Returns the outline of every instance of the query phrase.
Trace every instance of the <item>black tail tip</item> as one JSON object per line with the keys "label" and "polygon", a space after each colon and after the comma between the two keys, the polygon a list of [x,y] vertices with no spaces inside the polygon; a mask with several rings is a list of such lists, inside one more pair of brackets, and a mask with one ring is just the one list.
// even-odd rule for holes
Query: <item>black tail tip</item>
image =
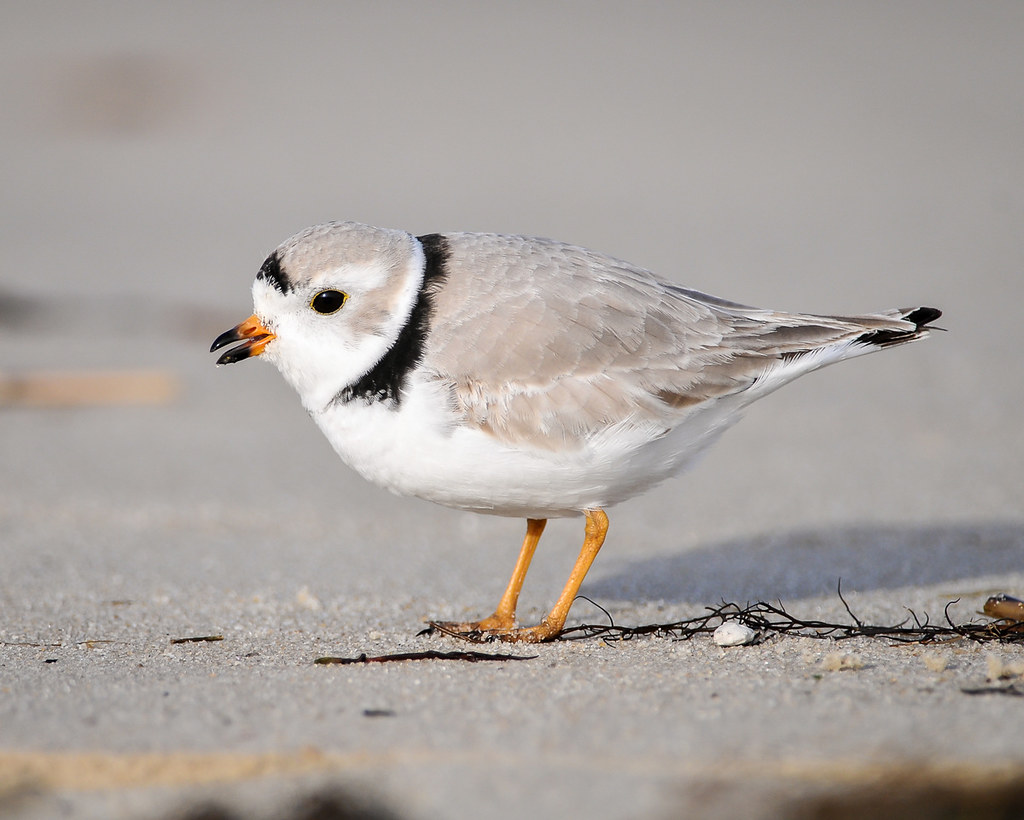
{"label": "black tail tip", "polygon": [[861,335],[858,339],[859,342],[883,347],[893,346],[922,338],[930,330],[939,330],[929,324],[941,316],[942,312],[938,308],[928,307],[906,308],[898,312],[898,319],[911,323],[915,326],[913,330],[882,329],[870,331]]}
{"label": "black tail tip", "polygon": [[914,323],[919,330],[923,328],[940,317],[943,311],[933,307],[918,307],[907,312],[902,318],[907,321]]}

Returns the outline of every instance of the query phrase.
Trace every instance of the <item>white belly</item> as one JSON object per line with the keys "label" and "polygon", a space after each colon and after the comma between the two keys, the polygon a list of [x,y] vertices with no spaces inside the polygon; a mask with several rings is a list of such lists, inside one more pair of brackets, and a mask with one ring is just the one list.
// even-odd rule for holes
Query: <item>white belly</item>
{"label": "white belly", "polygon": [[542,518],[572,516],[585,509],[606,508],[641,492],[678,472],[725,429],[724,420],[735,413],[698,414],[668,433],[633,425],[618,425],[571,448],[562,450],[510,447],[479,428],[460,425],[443,398],[431,386],[419,383],[406,393],[399,412],[381,403],[365,404],[357,401],[336,405],[312,416],[342,459],[369,481],[399,494],[410,495],[455,508],[505,516]]}

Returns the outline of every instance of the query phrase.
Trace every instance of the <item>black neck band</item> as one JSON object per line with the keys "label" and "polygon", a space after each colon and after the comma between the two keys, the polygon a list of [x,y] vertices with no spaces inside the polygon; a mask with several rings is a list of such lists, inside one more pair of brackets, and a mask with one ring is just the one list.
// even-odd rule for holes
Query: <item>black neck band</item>
{"label": "black neck band", "polygon": [[422,246],[425,257],[424,276],[414,305],[407,322],[392,345],[377,364],[353,384],[341,390],[334,400],[344,403],[359,399],[367,402],[384,401],[396,406],[400,403],[403,389],[409,373],[421,360],[433,310],[432,299],[433,293],[447,275],[446,267],[449,251],[447,239],[442,234],[429,234],[418,238]]}

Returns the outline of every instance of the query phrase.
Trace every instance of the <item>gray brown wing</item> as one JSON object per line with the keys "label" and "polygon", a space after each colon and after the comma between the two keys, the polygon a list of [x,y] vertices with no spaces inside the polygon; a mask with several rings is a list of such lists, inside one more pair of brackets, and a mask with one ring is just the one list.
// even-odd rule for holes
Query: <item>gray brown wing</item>
{"label": "gray brown wing", "polygon": [[860,320],[775,313],[739,305],[665,283],[641,268],[580,248],[546,240],[478,234],[450,234],[447,279],[434,298],[434,315],[423,364],[450,388],[453,402],[463,419],[510,443],[558,448],[617,423],[631,421],[667,430],[679,423],[692,409],[710,400],[745,390],[786,359],[863,334],[866,327],[907,329],[914,327],[897,319],[866,317]]}

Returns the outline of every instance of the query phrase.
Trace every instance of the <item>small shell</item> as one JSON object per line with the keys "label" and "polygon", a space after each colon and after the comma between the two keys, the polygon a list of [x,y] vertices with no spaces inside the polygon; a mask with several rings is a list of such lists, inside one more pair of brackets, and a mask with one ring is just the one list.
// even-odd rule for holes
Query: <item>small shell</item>
{"label": "small shell", "polygon": [[713,634],[713,639],[718,646],[738,646],[752,643],[755,639],[757,634],[754,630],[747,626],[739,623],[730,621],[724,623],[717,628]]}

